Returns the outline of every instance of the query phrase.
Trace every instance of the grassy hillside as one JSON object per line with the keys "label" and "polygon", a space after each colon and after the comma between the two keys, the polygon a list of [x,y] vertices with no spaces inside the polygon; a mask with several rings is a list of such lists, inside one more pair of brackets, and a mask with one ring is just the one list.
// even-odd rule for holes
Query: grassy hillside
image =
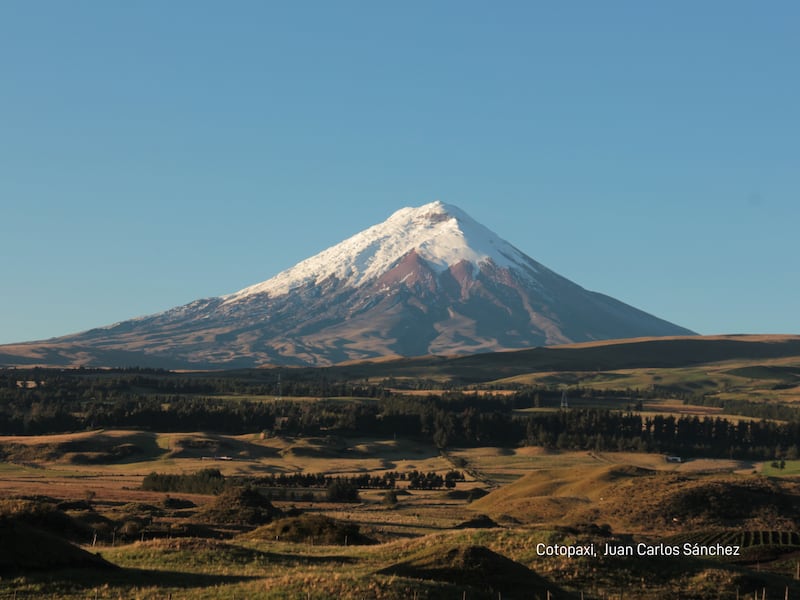
{"label": "grassy hillside", "polygon": [[565,525],[602,522],[610,524],[614,530],[647,532],[655,530],[673,532],[718,528],[757,530],[769,528],[797,531],[800,523],[800,483],[789,480],[775,480],[752,476],[705,472],[681,473],[654,470],[636,466],[611,465],[544,469],[531,472],[515,482],[505,486],[472,503],[471,508],[505,521],[513,520],[525,523],[559,523]]}
{"label": "grassy hillside", "polygon": [[395,377],[436,378],[466,382],[482,382],[534,372],[591,371],[610,371],[622,369],[653,368],[679,368],[702,364],[736,360],[750,361],[787,358],[797,358],[800,364],[800,336],[777,336],[723,336],[663,338],[650,338],[619,340],[552,347],[544,347],[515,351],[480,354],[460,357],[429,357],[389,360],[331,367],[329,372],[346,377],[378,377],[389,374]]}

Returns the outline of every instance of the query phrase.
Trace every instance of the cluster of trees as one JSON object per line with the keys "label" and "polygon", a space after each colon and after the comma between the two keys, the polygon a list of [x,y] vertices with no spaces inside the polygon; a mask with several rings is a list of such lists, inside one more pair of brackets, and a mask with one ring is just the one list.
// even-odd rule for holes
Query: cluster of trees
{"label": "cluster of trees", "polygon": [[[144,477],[141,489],[152,491],[207,494],[220,494],[226,487],[246,485],[259,488],[300,488],[325,490],[325,500],[333,502],[358,502],[358,489],[395,489],[397,481],[407,481],[410,489],[428,490],[455,487],[457,482],[465,479],[461,471],[449,470],[444,476],[434,472],[423,473],[415,470],[408,473],[388,472],[381,475],[333,476],[302,473],[272,475],[255,478],[225,478],[218,469],[204,469],[192,474],[166,474],[153,472]],[[309,500],[321,500],[320,496],[313,494],[294,493],[290,499]],[[276,489],[268,489],[267,496],[272,499],[284,499],[288,497],[286,492],[276,493]]]}
{"label": "cluster of trees", "polygon": [[218,469],[205,469],[192,474],[163,474],[152,472],[144,477],[140,489],[152,491],[209,494],[219,494],[225,486],[226,482],[225,478]]}
{"label": "cluster of trees", "polygon": [[464,481],[464,476],[462,472],[449,470],[444,477],[434,472],[421,473],[415,470],[409,473],[407,477],[409,484],[409,489],[418,489],[425,490],[440,489],[443,487],[450,489],[456,487],[457,481]]}
{"label": "cluster of trees", "polygon": [[[268,478],[225,477],[218,469],[204,469],[192,474],[168,474],[152,472],[143,478],[141,489],[151,491],[208,494],[217,495],[226,490],[242,488],[255,489],[267,483],[274,483]],[[298,474],[281,479],[279,484],[272,487],[320,487],[326,491],[323,498],[312,493],[302,494],[291,493],[291,498],[288,493],[276,494],[271,490],[265,495],[266,499],[326,500],[330,502],[359,502],[359,477],[331,477],[320,475],[308,475]]]}

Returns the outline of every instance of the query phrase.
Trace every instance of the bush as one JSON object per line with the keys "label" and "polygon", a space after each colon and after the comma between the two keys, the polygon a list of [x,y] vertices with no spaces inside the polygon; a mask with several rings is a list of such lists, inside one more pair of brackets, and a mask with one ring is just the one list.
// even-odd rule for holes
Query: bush
{"label": "bush", "polygon": [[360,502],[360,498],[358,488],[353,484],[343,480],[337,479],[330,483],[327,489],[326,498],[328,502],[351,503],[356,503]]}
{"label": "bush", "polygon": [[298,543],[308,543],[328,545],[342,545],[371,543],[368,539],[361,535],[359,526],[353,523],[338,521],[323,515],[314,515],[304,514],[300,516],[282,519],[253,532],[254,537],[265,539],[276,539]]}
{"label": "bush", "polygon": [[168,496],[163,499],[162,503],[164,508],[172,510],[186,509],[195,507],[197,505],[195,503],[189,500],[172,497]]}
{"label": "bush", "polygon": [[251,487],[234,487],[225,489],[204,511],[206,518],[213,522],[243,525],[259,525],[267,523],[282,515],[281,511],[272,505],[270,501],[257,490]]}
{"label": "bush", "polygon": [[127,520],[122,524],[118,530],[119,534],[124,538],[131,539],[137,538],[140,534],[143,528],[143,524],[137,520]]}

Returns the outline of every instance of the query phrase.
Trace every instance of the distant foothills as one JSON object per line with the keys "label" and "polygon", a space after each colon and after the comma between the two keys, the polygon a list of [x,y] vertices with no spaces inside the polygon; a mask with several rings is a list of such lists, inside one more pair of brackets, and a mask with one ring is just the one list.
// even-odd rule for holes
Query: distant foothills
{"label": "distant foothills", "polygon": [[0,365],[97,366],[145,366],[188,369],[257,367],[270,365],[323,366],[352,361],[431,355],[464,355],[614,339],[695,335],[690,331],[600,293],[588,291],[538,263],[457,208],[437,201],[415,208],[402,208],[389,218],[263,282],[225,296],[202,299],[153,315],[132,319],[59,338],[0,346]]}

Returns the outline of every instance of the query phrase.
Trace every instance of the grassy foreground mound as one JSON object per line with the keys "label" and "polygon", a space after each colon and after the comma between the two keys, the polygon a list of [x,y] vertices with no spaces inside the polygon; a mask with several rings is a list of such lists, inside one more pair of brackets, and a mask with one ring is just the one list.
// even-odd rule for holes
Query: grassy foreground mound
{"label": "grassy foreground mound", "polygon": [[525,566],[482,546],[476,545],[460,545],[458,546],[436,546],[423,552],[408,560],[383,569],[378,573],[415,579],[441,581],[459,585],[467,585],[483,592],[501,593],[508,598],[546,598],[548,591],[552,594],[558,591],[556,587]]}
{"label": "grassy foreground mound", "polygon": [[284,514],[266,498],[255,489],[250,487],[233,487],[226,489],[210,504],[203,510],[203,518],[211,523],[250,526],[267,524]]}
{"label": "grassy foreground mound", "polygon": [[339,521],[323,515],[309,514],[304,514],[297,516],[280,519],[268,525],[262,526],[252,532],[247,536],[255,539],[287,541],[297,543],[309,543],[317,545],[340,545],[363,544],[371,543],[371,541],[360,533],[360,528],[358,524]]}
{"label": "grassy foreground mound", "polygon": [[655,526],[668,531],[704,528],[789,529],[795,531],[800,524],[800,482],[770,479],[757,475],[737,475],[714,473],[677,474],[627,466],[601,466],[599,467],[550,469],[533,472],[471,504],[471,508],[499,519],[509,517],[525,523],[549,522],[569,525],[577,523],[596,522],[609,523],[616,530],[630,531],[651,530]]}
{"label": "grassy foreground mound", "polygon": [[[800,489],[796,482],[771,480],[758,476],[742,476],[720,475],[691,478],[662,474],[645,478],[636,485],[636,502],[628,508],[629,519],[635,523],[650,523],[690,528],[707,527],[717,527],[747,529],[781,529],[796,530],[800,522]],[[631,494],[632,490],[615,490],[610,500],[620,506],[623,493]]]}
{"label": "grassy foreground mound", "polygon": [[0,521],[0,572],[14,572],[22,570],[49,570],[63,568],[85,568],[106,569],[117,568],[113,564],[72,544],[66,540],[52,533],[41,530],[13,517],[3,516]]}
{"label": "grassy foreground mound", "polygon": [[489,515],[479,514],[455,526],[455,529],[483,529],[500,527]]}
{"label": "grassy foreground mound", "polygon": [[39,530],[48,532],[59,537],[81,542],[90,539],[92,528],[86,523],[74,518],[61,510],[55,500],[41,497],[36,499],[22,498],[11,498],[0,501],[0,519],[22,523]]}

